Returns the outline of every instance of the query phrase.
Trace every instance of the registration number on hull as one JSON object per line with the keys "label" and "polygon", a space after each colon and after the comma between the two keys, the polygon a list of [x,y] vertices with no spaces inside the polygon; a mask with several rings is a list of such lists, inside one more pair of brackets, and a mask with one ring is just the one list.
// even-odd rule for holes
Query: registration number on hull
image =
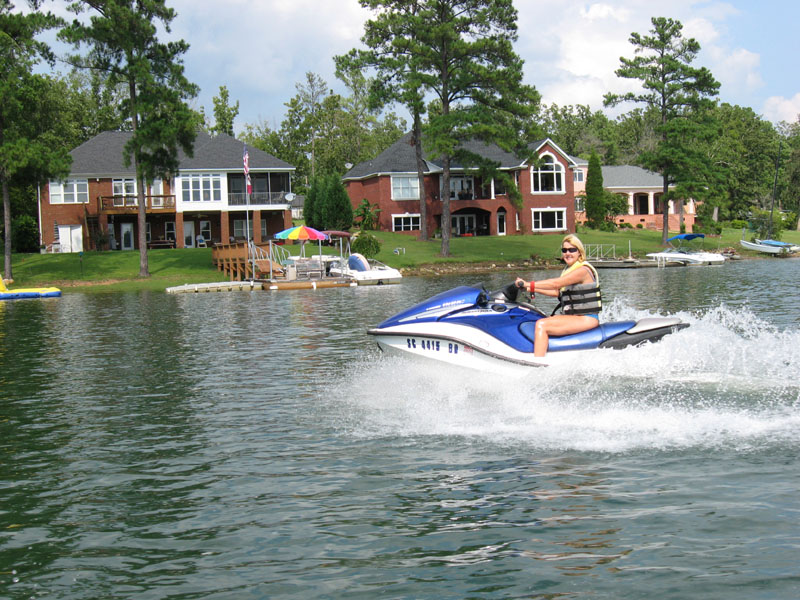
{"label": "registration number on hull", "polygon": [[408,350],[419,350],[427,352],[446,352],[450,354],[457,354],[461,351],[468,349],[468,346],[463,346],[455,342],[444,342],[439,340],[435,340],[418,338],[407,338],[406,341]]}

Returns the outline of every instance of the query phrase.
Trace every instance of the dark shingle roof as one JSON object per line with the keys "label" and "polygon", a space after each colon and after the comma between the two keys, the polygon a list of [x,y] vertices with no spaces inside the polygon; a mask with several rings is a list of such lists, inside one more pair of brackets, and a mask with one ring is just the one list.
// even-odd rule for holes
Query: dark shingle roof
{"label": "dark shingle roof", "polygon": [[659,188],[663,186],[663,181],[662,176],[657,173],[632,165],[624,165],[620,166],[602,166],[603,184],[605,188],[625,187],[623,188],[645,188],[650,187]]}
{"label": "dark shingle roof", "polygon": [[[417,167],[414,147],[411,143],[412,133],[407,133],[375,158],[358,164],[349,170],[344,177],[345,180],[360,179],[380,174],[399,173],[416,173]],[[512,153],[504,151],[499,146],[478,141],[471,141],[463,144],[464,148],[500,164],[500,168],[505,169],[518,167],[525,162]],[[427,153],[423,151],[423,159],[426,163],[426,173],[437,172],[443,170],[440,161],[428,157]],[[462,169],[463,165],[453,162],[450,167],[454,169]]]}
{"label": "dark shingle roof", "polygon": [[[134,174],[133,165],[125,166],[123,157],[125,144],[131,139],[132,132],[103,132],[71,151],[73,161],[71,169],[71,175],[95,175]],[[243,143],[230,136],[222,134],[213,137],[203,131],[199,131],[195,141],[193,158],[179,151],[180,170],[212,169],[217,170],[242,170]],[[248,147],[250,170],[273,169],[290,170],[295,167],[257,148]]]}

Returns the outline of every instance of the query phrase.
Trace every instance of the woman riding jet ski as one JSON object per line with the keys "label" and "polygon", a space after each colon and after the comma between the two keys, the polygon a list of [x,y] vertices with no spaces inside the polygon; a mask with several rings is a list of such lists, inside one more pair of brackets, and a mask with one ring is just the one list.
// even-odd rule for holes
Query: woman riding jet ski
{"label": "woman riding jet ski", "polygon": [[[439,294],[386,320],[366,333],[375,337],[379,347],[387,353],[400,354],[474,368],[494,370],[498,366],[544,366],[564,361],[577,352],[594,351],[604,348],[620,348],[659,340],[666,335],[689,326],[676,317],[659,317],[630,321],[602,323],[592,315],[600,311],[601,303],[595,270],[569,267],[559,278],[528,283],[529,289],[546,290],[556,296],[560,292],[567,314],[549,317],[531,304],[517,299],[520,291],[519,285],[514,283],[497,292],[489,293],[482,287],[461,286]],[[586,283],[572,282],[571,274],[580,270],[592,276],[592,282]],[[537,356],[533,345],[545,341],[546,356]],[[578,247],[575,243],[561,247]]]}
{"label": "woman riding jet ski", "polygon": [[599,326],[599,312],[602,307],[598,272],[587,262],[584,246],[577,236],[570,234],[563,239],[561,247],[562,259],[567,266],[558,278],[527,282],[520,278],[516,278],[516,284],[523,288],[528,287],[532,297],[537,287],[539,292],[545,295],[558,297],[563,314],[541,319],[536,324],[534,339],[534,355],[541,358],[547,353],[549,335],[565,335],[579,333]]}

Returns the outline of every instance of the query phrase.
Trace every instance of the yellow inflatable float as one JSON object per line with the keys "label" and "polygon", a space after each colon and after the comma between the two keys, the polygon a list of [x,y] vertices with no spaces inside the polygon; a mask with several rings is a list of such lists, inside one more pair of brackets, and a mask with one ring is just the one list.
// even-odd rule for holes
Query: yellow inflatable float
{"label": "yellow inflatable float", "polygon": [[0,301],[5,300],[36,298],[59,297],[62,293],[60,289],[54,287],[44,288],[24,288],[9,290],[6,286],[6,282],[0,278]]}

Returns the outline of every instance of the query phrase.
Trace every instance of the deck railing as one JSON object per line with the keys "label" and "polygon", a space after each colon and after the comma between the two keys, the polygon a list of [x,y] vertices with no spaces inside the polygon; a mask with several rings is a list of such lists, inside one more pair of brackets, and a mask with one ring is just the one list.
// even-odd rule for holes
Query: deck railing
{"label": "deck railing", "polygon": [[[256,192],[250,194],[249,205],[261,205],[284,204],[290,203],[286,198],[288,191],[282,191],[280,192]],[[228,204],[231,206],[244,206],[248,204],[247,195],[243,193],[228,193]]]}
{"label": "deck railing", "polygon": [[[124,195],[115,195],[111,196],[99,196],[98,199],[99,210],[103,212],[135,212],[138,208],[138,199],[136,196]],[[147,196],[145,199],[147,210],[175,210],[175,195],[157,195],[155,196]]]}

